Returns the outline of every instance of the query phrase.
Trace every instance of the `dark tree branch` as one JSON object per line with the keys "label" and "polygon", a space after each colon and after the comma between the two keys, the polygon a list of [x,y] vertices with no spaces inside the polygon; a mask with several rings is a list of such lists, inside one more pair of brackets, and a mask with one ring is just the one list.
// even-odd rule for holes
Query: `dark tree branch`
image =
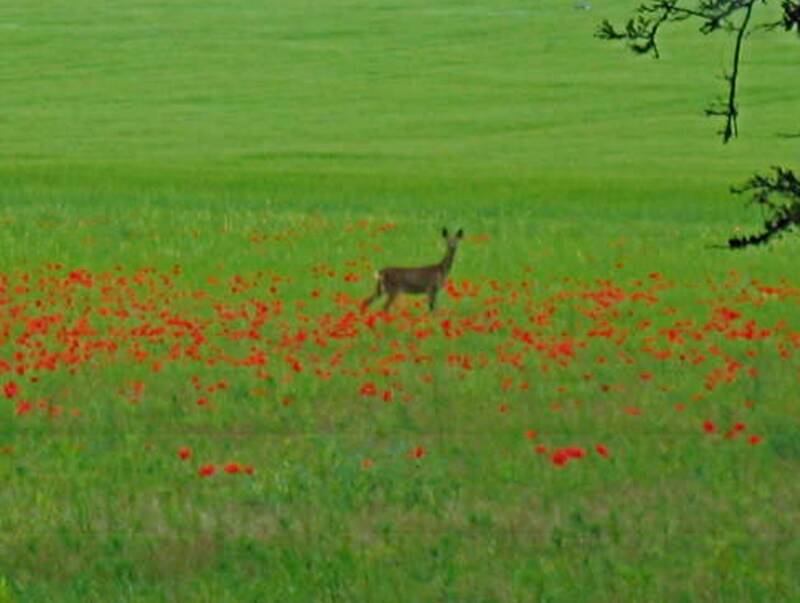
{"label": "dark tree branch", "polygon": [[796,28],[799,36],[800,34],[800,0],[783,0],[781,6],[783,13],[780,20],[764,23],[755,27],[754,30],[758,30],[773,31],[777,29],[782,29],[788,32]]}
{"label": "dark tree branch", "polygon": [[602,21],[596,32],[596,37],[609,40],[627,40],[630,48],[640,54],[652,53],[658,58],[658,50],[656,40],[660,27],[665,23],[679,22],[694,18],[702,21],[699,31],[706,35],[723,28],[731,28],[730,17],[739,10],[754,3],[749,0],[699,0],[697,8],[693,9],[678,5],[681,0],[653,0],[636,8],[636,16],[628,20],[624,30],[616,30],[609,20]]}
{"label": "dark tree branch", "polygon": [[596,37],[608,40],[627,40],[629,48],[637,54],[645,54],[652,53],[655,59],[660,57],[657,42],[657,38],[660,28],[664,23],[682,21],[694,16],[701,16],[695,11],[689,10],[678,6],[678,0],[655,0],[648,4],[643,4],[638,7],[636,16],[628,20],[624,30],[620,31],[616,30],[609,20],[604,20],[596,32]]}
{"label": "dark tree branch", "polygon": [[[681,0],[652,0],[639,6],[634,17],[628,20],[623,30],[617,30],[607,19],[601,23],[595,35],[604,40],[626,40],[629,48],[638,54],[652,54],[656,59],[660,56],[657,39],[661,27],[666,23],[674,23],[694,19],[701,21],[699,29],[705,36],[721,29],[736,32],[736,39],[732,59],[731,73],[725,76],[728,86],[727,100],[716,105],[710,106],[706,111],[706,115],[723,117],[725,121],[720,133],[725,144],[738,133],[738,111],[736,99],[743,45],[750,25],[754,6],[760,0],[699,0],[694,8],[679,5]],[[800,0],[784,0],[784,14],[791,12]],[[745,12],[738,26],[735,22],[735,16],[740,10]]]}
{"label": "dark tree branch", "polygon": [[[769,0],[695,0],[692,8],[681,5],[684,0],[649,0],[639,6],[634,17],[628,20],[624,29],[618,30],[607,20],[602,22],[595,35],[601,39],[623,41],[637,54],[649,54],[659,57],[657,40],[661,27],[665,24],[695,19],[701,22],[699,30],[704,35],[720,30],[736,34],[731,61],[731,71],[724,76],[728,86],[727,99],[706,109],[707,115],[724,117],[724,125],[720,132],[724,143],[738,135],[738,115],[737,98],[744,43],[750,31],[761,30],[773,31],[782,28],[788,32],[795,30],[800,37],[800,0],[781,0],[782,18],[774,22],[753,26],[751,22],[756,2],[766,4]],[[791,170],[776,166],[772,175],[754,175],[744,186],[731,189],[734,194],[751,194],[751,202],[759,206],[764,217],[763,229],[756,234],[729,238],[727,248],[735,249],[764,244],[796,227],[800,228],[800,181]],[[793,137],[790,133],[783,137]]]}
{"label": "dark tree branch", "polygon": [[727,103],[721,108],[709,107],[706,111],[707,115],[723,116],[725,120],[725,125],[721,132],[725,144],[734,136],[738,136],[738,109],[736,103],[736,96],[743,40],[751,19],[753,7],[757,0],[750,0],[746,4],[745,14],[740,25],[737,29],[737,33],[732,62],[732,71],[726,78],[729,84]]}
{"label": "dark tree branch", "polygon": [[602,22],[596,33],[596,37],[609,40],[627,40],[629,48],[637,54],[645,54],[652,53],[655,58],[660,57],[656,40],[659,28],[668,18],[665,14],[656,19],[650,19],[641,14],[629,20],[623,32],[617,31],[607,19]]}
{"label": "dark tree branch", "polygon": [[782,23],[786,32],[796,29],[797,34],[800,35],[800,0],[784,0],[782,3],[782,8],[784,12]]}
{"label": "dark tree branch", "polygon": [[[738,194],[752,193],[750,202],[761,207],[765,217],[763,230],[759,233],[741,237],[733,237],[729,239],[728,244],[729,249],[738,249],[750,246],[766,244],[771,240],[796,226],[800,226],[800,181],[792,171],[781,167],[773,167],[773,176],[766,176],[758,174],[749,179],[743,186],[731,188],[732,192]],[[780,202],[773,200],[774,197],[783,198]]]}
{"label": "dark tree branch", "polygon": [[753,176],[743,185],[739,187],[732,187],[730,191],[738,195],[753,191],[751,202],[761,205],[766,205],[771,209],[776,209],[776,205],[771,204],[770,197],[775,194],[795,200],[800,202],[800,181],[793,171],[779,166],[772,167],[775,176],[771,177],[758,174]]}

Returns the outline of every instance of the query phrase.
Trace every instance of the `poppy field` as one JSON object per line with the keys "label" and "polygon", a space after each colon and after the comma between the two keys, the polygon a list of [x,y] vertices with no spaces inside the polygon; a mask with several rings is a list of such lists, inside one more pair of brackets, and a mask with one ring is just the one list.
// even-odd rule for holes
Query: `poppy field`
{"label": "poppy field", "polygon": [[[791,235],[765,248],[732,253],[713,246],[758,224],[751,208],[725,194],[748,173],[796,156],[796,140],[774,136],[796,107],[783,43],[754,39],[742,89],[741,139],[721,147],[700,108],[718,89],[714,74],[726,40],[675,29],[659,62],[642,62],[592,37],[599,19],[626,16],[631,7],[512,0],[315,3],[232,0],[226,3],[122,1],[109,8],[80,0],[3,5],[0,14],[8,89],[0,107],[0,602],[368,602],[792,601],[800,599],[800,479],[800,282],[796,267],[798,240]],[[387,312],[379,301],[364,309],[381,267],[431,265],[446,253],[441,228],[465,231],[433,313],[425,296],[402,295]]]}
{"label": "poppy field", "polygon": [[[800,376],[799,287],[786,278],[755,279],[733,269],[701,278],[641,269],[644,262],[625,251],[624,241],[610,241],[584,272],[517,261],[498,277],[475,270],[498,243],[496,232],[468,230],[436,312],[429,314],[424,297],[403,296],[388,312],[360,307],[374,285],[375,257],[392,257],[386,248],[418,225],[379,220],[321,220],[308,217],[217,233],[264,260],[240,269],[218,260],[204,272],[173,263],[134,267],[108,259],[97,267],[51,262],[4,270],[0,282],[2,349],[2,451],[5,566],[15,568],[4,588],[34,601],[66,587],[74,599],[307,600],[583,600],[589,590],[607,599],[747,600],[797,592],[796,481],[790,478],[800,456],[794,396]],[[321,240],[338,242],[328,253],[291,253]],[[441,236],[433,230],[419,257],[438,255]],[[193,224],[207,235],[219,227],[211,221]],[[102,219],[83,228],[102,237]]]}

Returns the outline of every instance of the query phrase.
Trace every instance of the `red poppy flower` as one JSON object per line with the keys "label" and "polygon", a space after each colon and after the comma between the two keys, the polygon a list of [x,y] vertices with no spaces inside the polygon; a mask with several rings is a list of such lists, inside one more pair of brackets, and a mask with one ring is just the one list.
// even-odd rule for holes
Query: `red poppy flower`
{"label": "red poppy flower", "polygon": [[190,448],[185,446],[182,446],[178,451],[178,455],[181,460],[187,460],[192,457],[192,452]]}
{"label": "red poppy flower", "polygon": [[211,476],[215,473],[216,469],[213,464],[207,464],[199,467],[198,473],[200,477],[207,477]]}
{"label": "red poppy flower", "polygon": [[748,440],[749,444],[754,446],[760,444],[763,440],[762,436],[757,435],[753,435],[748,438]]}
{"label": "red poppy flower", "polygon": [[597,453],[605,458],[609,458],[610,456],[610,452],[607,446],[603,444],[598,444],[594,447]]}
{"label": "red poppy flower", "polygon": [[16,396],[19,391],[19,387],[14,381],[10,381],[5,384],[3,389],[5,395],[9,400]]}
{"label": "red poppy flower", "polygon": [[570,457],[565,450],[560,449],[551,454],[551,462],[555,465],[560,467],[565,466],[568,461]]}
{"label": "red poppy flower", "polygon": [[716,428],[715,424],[711,421],[710,420],[706,420],[703,424],[703,429],[707,434],[711,434],[716,432]]}
{"label": "red poppy flower", "polygon": [[373,382],[367,382],[361,386],[360,391],[361,396],[375,396],[377,393],[377,388]]}
{"label": "red poppy flower", "polygon": [[427,450],[422,446],[417,445],[409,452],[409,456],[414,459],[421,459],[426,456]]}
{"label": "red poppy flower", "polygon": [[242,467],[239,463],[234,462],[226,464],[224,468],[225,473],[232,474],[237,474],[242,471]]}
{"label": "red poppy flower", "polygon": [[586,456],[586,452],[585,449],[578,447],[568,447],[563,449],[564,453],[571,458],[582,458]]}

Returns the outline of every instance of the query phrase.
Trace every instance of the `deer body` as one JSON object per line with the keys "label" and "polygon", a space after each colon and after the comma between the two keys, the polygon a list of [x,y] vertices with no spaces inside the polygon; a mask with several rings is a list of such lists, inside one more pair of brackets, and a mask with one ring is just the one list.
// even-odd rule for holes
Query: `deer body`
{"label": "deer body", "polygon": [[427,266],[406,268],[400,267],[389,267],[381,269],[377,274],[376,291],[362,303],[362,308],[365,309],[377,299],[385,294],[387,298],[383,310],[387,311],[400,293],[411,294],[427,294],[429,309],[434,310],[437,294],[444,285],[452,266],[458,244],[463,236],[463,230],[459,230],[455,236],[449,236],[447,229],[443,229],[443,236],[446,240],[447,248],[444,258],[437,264]]}

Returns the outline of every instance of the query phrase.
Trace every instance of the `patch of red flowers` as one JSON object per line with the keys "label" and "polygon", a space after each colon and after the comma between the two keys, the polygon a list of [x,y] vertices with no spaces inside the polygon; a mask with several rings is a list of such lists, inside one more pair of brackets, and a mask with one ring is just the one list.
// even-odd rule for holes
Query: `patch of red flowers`
{"label": "patch of red flowers", "polygon": [[[252,465],[247,465],[237,462],[230,462],[221,467],[223,472],[230,475],[241,474],[252,475],[256,472]],[[209,477],[215,474],[218,468],[213,464],[209,463],[200,467],[197,474],[201,477]]]}
{"label": "patch of red flowers", "polygon": [[20,416],[26,414],[33,409],[33,405],[30,401],[20,400],[17,404],[15,411],[16,416]]}
{"label": "patch of red flowers", "polygon": [[207,464],[200,467],[197,474],[201,477],[209,477],[215,474],[216,470],[215,466],[212,464]]}
{"label": "patch of red flowers", "polygon": [[559,466],[565,466],[569,460],[569,456],[564,450],[560,449],[554,452],[551,456],[551,461],[554,465]]}
{"label": "patch of red flowers", "polygon": [[367,397],[371,397],[377,395],[378,391],[376,385],[372,382],[367,382],[362,385],[360,389],[360,395]]}
{"label": "patch of red flowers", "polygon": [[571,460],[584,458],[587,454],[585,449],[577,446],[570,446],[568,447],[558,448],[554,450],[550,456],[551,461],[555,466],[562,467],[566,465]]}
{"label": "patch of red flowers", "polygon": [[409,457],[413,459],[419,460],[423,458],[427,455],[427,451],[425,447],[419,445],[412,448],[409,452]]}
{"label": "patch of red flowers", "polygon": [[13,399],[19,392],[19,386],[13,381],[9,381],[4,385],[3,390],[4,394],[7,399]]}
{"label": "patch of red flowers", "polygon": [[[0,274],[0,395],[0,410],[25,422],[41,419],[64,421],[81,414],[77,408],[52,404],[46,399],[93,401],[83,388],[65,385],[68,377],[88,368],[125,367],[124,374],[149,376],[125,382],[118,392],[126,402],[144,405],[151,397],[177,396],[195,412],[234,413],[242,395],[228,383],[259,384],[256,403],[271,400],[302,412],[326,412],[307,406],[321,400],[347,404],[361,396],[388,403],[429,399],[430,386],[457,380],[469,388],[474,375],[495,375],[508,395],[491,405],[486,421],[505,421],[529,407],[518,393],[531,389],[532,372],[541,371],[541,391],[556,385],[557,400],[546,400],[539,410],[567,413],[583,402],[568,396],[564,370],[571,366],[607,401],[618,403],[613,413],[631,415],[629,422],[657,421],[662,408],[683,412],[717,396],[717,388],[731,388],[720,395],[724,400],[744,379],[759,378],[753,362],[756,357],[762,373],[800,353],[800,334],[793,313],[776,323],[762,324],[761,303],[800,300],[800,287],[750,284],[738,277],[711,283],[714,293],[705,303],[708,316],[698,315],[695,307],[659,306],[661,292],[676,286],[656,272],[629,285],[618,281],[623,275],[591,285],[571,276],[558,288],[484,278],[482,283],[448,281],[441,319],[427,313],[425,299],[400,301],[392,311],[358,315],[359,299],[336,289],[344,282],[355,283],[374,268],[367,257],[337,267],[322,265],[313,269],[314,278],[327,280],[316,285],[309,298],[331,299],[331,304],[281,299],[281,284],[294,282],[295,275],[216,275],[201,288],[180,280],[180,266],[169,272],[147,267],[130,273],[123,267],[97,273],[55,265],[33,274]],[[690,419],[689,428],[703,441],[736,440],[755,446],[764,441],[743,422],[702,420]],[[594,453],[605,459],[612,456],[606,444],[561,447],[539,444],[535,430],[519,428],[537,453],[559,468]],[[689,389],[686,403],[659,405],[637,399],[641,390],[673,391],[660,377],[679,372]],[[223,463],[186,466],[201,475],[253,473],[250,465]],[[190,397],[172,377],[185,369],[194,372]],[[190,447],[177,445],[168,453],[184,461],[197,458]],[[425,446],[408,447],[407,458],[420,460],[428,454]],[[320,392],[305,396],[308,378],[319,379]],[[371,459],[362,460],[362,468],[372,467]],[[293,396],[277,393],[290,386]],[[764,340],[770,345],[754,347],[753,342]]]}

